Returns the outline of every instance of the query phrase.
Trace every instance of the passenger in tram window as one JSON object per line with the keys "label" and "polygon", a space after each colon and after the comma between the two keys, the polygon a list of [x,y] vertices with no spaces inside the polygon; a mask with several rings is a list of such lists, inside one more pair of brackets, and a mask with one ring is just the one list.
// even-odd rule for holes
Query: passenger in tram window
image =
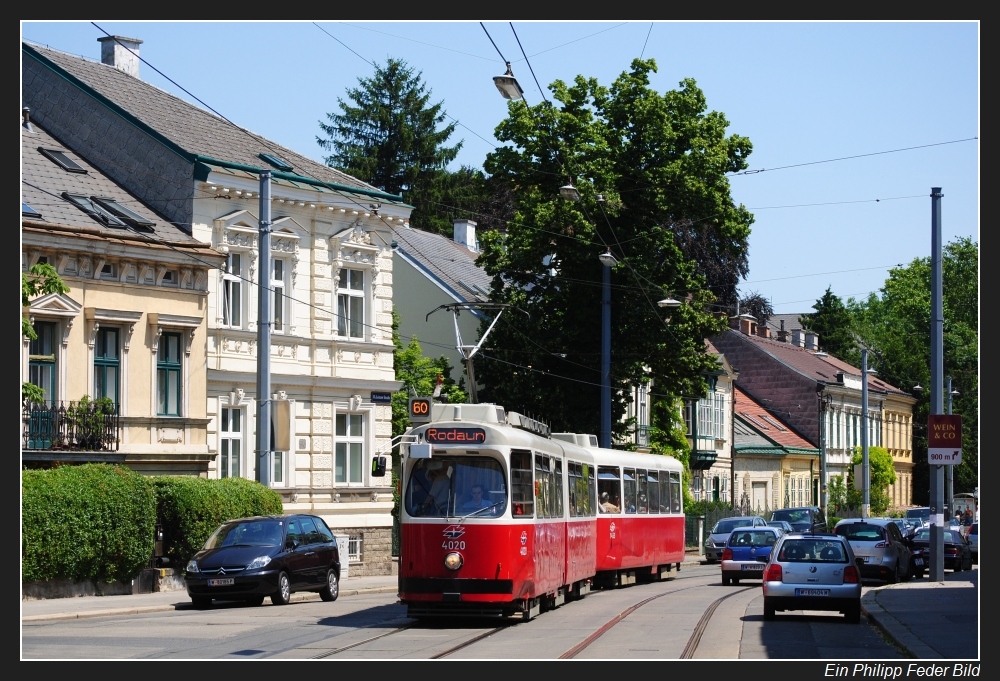
{"label": "passenger in tram window", "polygon": [[603,513],[616,513],[620,512],[619,507],[611,502],[607,492],[601,492],[601,501],[600,508]]}
{"label": "passenger in tram window", "polygon": [[432,515],[447,515],[450,487],[450,480],[442,466],[441,462],[433,461],[427,464],[428,474],[432,481],[431,487],[427,498],[420,507],[426,513]]}
{"label": "passenger in tram window", "polygon": [[645,494],[640,494],[638,498],[638,505],[637,509],[639,513],[648,513],[648,505],[647,500]]}
{"label": "passenger in tram window", "polygon": [[469,511],[488,508],[492,505],[489,500],[485,497],[482,485],[478,484],[474,484],[471,488],[471,498],[463,504],[463,510]]}

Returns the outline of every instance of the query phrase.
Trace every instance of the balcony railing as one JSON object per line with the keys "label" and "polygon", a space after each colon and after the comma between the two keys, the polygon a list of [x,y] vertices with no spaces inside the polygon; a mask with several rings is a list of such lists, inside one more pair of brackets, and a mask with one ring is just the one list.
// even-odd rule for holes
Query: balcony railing
{"label": "balcony railing", "polygon": [[27,450],[115,451],[119,450],[119,405],[84,400],[77,402],[23,403],[22,449]]}

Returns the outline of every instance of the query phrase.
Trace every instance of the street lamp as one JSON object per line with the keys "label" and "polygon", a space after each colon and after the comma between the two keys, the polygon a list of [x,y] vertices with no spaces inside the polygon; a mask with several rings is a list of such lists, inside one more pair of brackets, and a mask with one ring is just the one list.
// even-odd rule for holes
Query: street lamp
{"label": "street lamp", "polygon": [[600,448],[611,448],[611,402],[610,379],[611,349],[610,333],[611,329],[611,309],[610,270],[618,261],[609,250],[599,256],[603,269],[602,308],[602,356],[601,379],[601,419]]}
{"label": "street lamp", "polygon": [[559,188],[559,193],[562,198],[569,201],[578,202],[581,197],[579,191],[570,183]]}
{"label": "street lamp", "polygon": [[523,91],[516,79],[512,73],[510,62],[506,62],[507,69],[506,73],[493,78],[496,87],[504,98],[510,100],[516,100],[523,99]]}
{"label": "street lamp", "polygon": [[669,297],[662,300],[658,301],[657,305],[661,308],[666,309],[668,313],[665,319],[666,322],[669,322],[671,318],[671,312],[677,309],[681,304],[681,302],[675,299]]}

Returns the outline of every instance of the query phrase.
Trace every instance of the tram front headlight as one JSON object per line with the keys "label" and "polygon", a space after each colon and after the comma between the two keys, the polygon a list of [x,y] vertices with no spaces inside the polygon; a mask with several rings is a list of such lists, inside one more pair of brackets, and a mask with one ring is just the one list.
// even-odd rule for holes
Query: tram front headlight
{"label": "tram front headlight", "polygon": [[462,555],[457,552],[450,552],[445,556],[444,561],[445,567],[451,570],[457,570],[462,567],[464,561]]}

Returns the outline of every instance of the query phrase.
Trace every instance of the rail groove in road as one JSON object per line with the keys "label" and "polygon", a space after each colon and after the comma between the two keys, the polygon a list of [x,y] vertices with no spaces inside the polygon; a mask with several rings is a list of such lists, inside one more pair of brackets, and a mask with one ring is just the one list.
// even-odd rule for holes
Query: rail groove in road
{"label": "rail groove in road", "polygon": [[732,592],[715,600],[705,611],[696,626],[687,644],[681,654],[680,659],[693,659],[702,636],[715,611],[723,601],[733,596],[757,587],[746,587]]}

